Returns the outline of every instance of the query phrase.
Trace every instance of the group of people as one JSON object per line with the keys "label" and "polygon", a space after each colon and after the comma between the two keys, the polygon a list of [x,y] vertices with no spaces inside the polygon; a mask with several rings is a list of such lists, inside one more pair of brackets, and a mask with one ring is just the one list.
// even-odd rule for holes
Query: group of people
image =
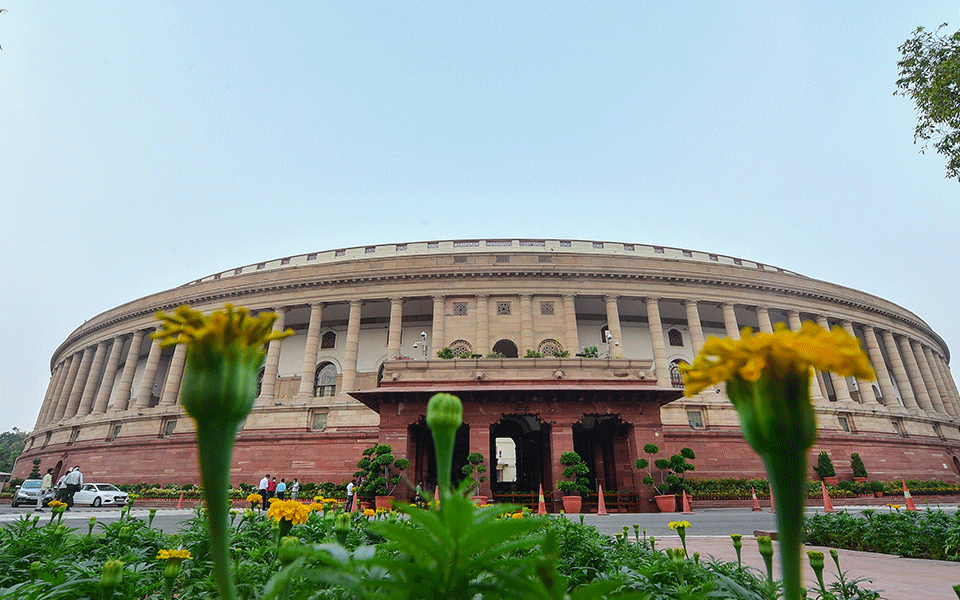
{"label": "group of people", "polygon": [[74,503],[74,496],[81,488],[83,484],[83,475],[78,464],[61,476],[58,481],[55,488],[52,483],[54,469],[50,468],[43,477],[41,481],[41,490],[37,500],[35,511],[42,511],[43,502],[45,498],[52,490],[56,489],[56,494],[55,499],[59,501],[64,502],[67,506],[66,510],[70,511]]}
{"label": "group of people", "polygon": [[278,482],[276,477],[271,478],[267,473],[260,481],[258,485],[258,492],[263,499],[261,506],[261,510],[269,509],[269,503],[270,499],[275,497],[279,500],[289,499],[296,500],[300,487],[297,477],[288,485],[284,477]]}

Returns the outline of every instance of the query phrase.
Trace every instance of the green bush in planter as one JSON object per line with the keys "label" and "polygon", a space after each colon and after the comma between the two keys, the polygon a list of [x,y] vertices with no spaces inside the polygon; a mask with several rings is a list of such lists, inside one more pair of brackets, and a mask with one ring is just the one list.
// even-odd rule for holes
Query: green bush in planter
{"label": "green bush in planter", "polygon": [[[362,498],[371,500],[376,496],[390,495],[401,481],[400,472],[409,467],[409,459],[395,459],[392,453],[392,447],[384,444],[378,444],[363,450],[363,458],[357,463],[358,471],[353,474],[361,480],[357,494]],[[396,468],[396,474],[390,474]]]}
{"label": "green bush in planter", "polygon": [[836,475],[835,469],[829,456],[824,450],[818,456],[817,465],[812,468],[818,473],[821,478],[831,477],[835,477]]}
{"label": "green bush in planter", "polygon": [[585,475],[589,474],[589,469],[580,456],[575,452],[564,452],[561,456],[559,462],[565,467],[561,473],[565,479],[557,482],[557,489],[567,495],[574,495],[583,496],[589,492],[588,484],[589,482]]}
{"label": "green bush in planter", "polygon": [[853,473],[853,477],[868,477],[868,474],[864,464],[859,454],[857,453],[851,453],[851,466]]}
{"label": "green bush in planter", "polygon": [[868,484],[871,491],[874,492],[880,492],[884,491],[884,484],[879,481],[870,481]]}

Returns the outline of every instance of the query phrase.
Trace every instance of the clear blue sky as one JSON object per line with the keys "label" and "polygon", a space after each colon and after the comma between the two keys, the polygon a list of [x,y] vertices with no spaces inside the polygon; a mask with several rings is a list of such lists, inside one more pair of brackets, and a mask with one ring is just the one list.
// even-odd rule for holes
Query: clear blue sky
{"label": "clear blue sky", "polygon": [[124,2],[60,3],[6,0],[0,20],[0,196],[3,219],[0,306],[7,320],[0,339],[0,430],[32,428],[48,381],[50,354],[84,320],[122,303],[224,269],[287,255],[364,244],[471,237],[557,237],[661,244],[754,259],[868,292],[901,304],[928,322],[960,357],[960,326],[957,322],[960,184],[944,179],[943,158],[913,145],[914,110],[909,100],[894,96],[898,47],[918,25],[960,27],[960,6],[952,2],[657,3],[645,2],[302,3]]}

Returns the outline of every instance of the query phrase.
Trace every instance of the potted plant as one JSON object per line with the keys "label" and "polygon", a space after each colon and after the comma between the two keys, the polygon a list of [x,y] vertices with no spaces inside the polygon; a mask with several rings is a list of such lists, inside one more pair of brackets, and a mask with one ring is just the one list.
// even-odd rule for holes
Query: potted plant
{"label": "potted plant", "polygon": [[437,351],[438,358],[445,359],[453,359],[455,355],[453,351],[450,347],[445,347]]}
{"label": "potted plant", "polygon": [[[401,480],[400,473],[409,466],[409,459],[395,459],[392,453],[392,447],[384,444],[378,444],[363,450],[363,457],[357,464],[358,470],[354,475],[361,481],[357,494],[367,502],[374,498],[376,508],[390,508],[390,504],[393,499],[392,493]],[[391,473],[396,470],[395,474]]]}
{"label": "potted plant", "polygon": [[[682,448],[678,454],[672,455],[669,459],[663,458],[653,460],[653,466],[659,470],[659,483],[655,480],[650,462],[646,459],[638,459],[635,464],[636,468],[647,471],[647,475],[642,480],[643,484],[650,485],[654,488],[656,504],[661,512],[676,512],[677,495],[688,487],[685,481],[685,472],[695,470],[695,466],[686,461],[695,459],[695,452],[689,448]],[[659,452],[659,448],[655,444],[649,443],[644,446],[644,452],[653,456]]]}
{"label": "potted plant", "polygon": [[813,467],[813,468],[820,476],[827,485],[837,485],[839,480],[836,474],[832,461],[826,451],[822,451],[818,456],[817,465]]}
{"label": "potted plant", "polygon": [[859,454],[857,453],[851,453],[851,465],[853,473],[853,480],[856,482],[866,482],[869,477],[864,464]]}
{"label": "potted plant", "polygon": [[482,453],[477,452],[467,455],[467,463],[462,469],[462,473],[473,480],[467,492],[475,491],[476,495],[470,497],[479,505],[485,505],[488,499],[486,496],[479,495],[480,485],[488,479],[483,473],[487,473],[487,468],[484,463],[486,459]]}
{"label": "potted plant", "polygon": [[589,473],[589,469],[580,456],[575,452],[570,451],[562,453],[559,462],[565,467],[561,473],[565,480],[558,481],[556,485],[558,490],[566,494],[561,497],[565,512],[573,514],[580,513],[582,506],[582,495],[588,492],[588,479],[583,476]]}
{"label": "potted plant", "polygon": [[884,486],[882,482],[878,481],[870,481],[869,486],[871,490],[876,498],[882,498],[883,496]]}

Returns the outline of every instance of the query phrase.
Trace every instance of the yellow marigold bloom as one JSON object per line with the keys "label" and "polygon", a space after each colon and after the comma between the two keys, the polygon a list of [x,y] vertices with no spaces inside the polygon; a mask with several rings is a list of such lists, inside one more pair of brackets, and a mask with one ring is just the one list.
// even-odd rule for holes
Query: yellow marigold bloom
{"label": "yellow marigold bloom", "polygon": [[315,502],[309,505],[308,508],[311,512],[322,512],[324,508],[324,504]]}
{"label": "yellow marigold bloom", "polygon": [[57,500],[53,500],[48,503],[48,506],[51,508],[63,507],[67,507],[67,504],[63,502]]}
{"label": "yellow marigold bloom", "polygon": [[310,509],[301,503],[295,500],[281,500],[271,499],[276,501],[271,502],[267,515],[270,518],[278,522],[282,520],[290,521],[292,525],[306,523],[309,517]]}
{"label": "yellow marigold bloom", "polygon": [[736,374],[746,381],[757,382],[765,369],[778,378],[809,373],[811,367],[826,372],[834,372],[844,376],[854,376],[860,379],[873,380],[875,376],[867,356],[860,348],[859,341],[840,327],[835,327],[829,332],[807,320],[798,331],[791,331],[782,323],[778,323],[774,333],[753,333],[750,328],[743,328],[740,341],[729,338],[719,339],[711,335],[692,365],[680,364],[685,386],[684,396],[692,397],[711,385],[730,380]]}
{"label": "yellow marigold bloom", "polygon": [[510,518],[517,519],[522,519],[524,516],[522,511],[520,511],[513,513]]}
{"label": "yellow marigold bloom", "polygon": [[364,509],[363,513],[365,517],[371,517],[375,515],[376,513],[374,509],[367,508],[369,509]]}
{"label": "yellow marigold bloom", "polygon": [[172,559],[185,560],[192,559],[190,551],[186,549],[162,549],[158,551],[157,560],[165,560]]}
{"label": "yellow marigold bloom", "polygon": [[680,528],[686,529],[691,527],[691,523],[687,521],[675,521],[668,524],[669,529],[673,530]]}
{"label": "yellow marigold bloom", "polygon": [[262,503],[263,499],[261,495],[255,493],[251,493],[246,497],[246,501],[252,503],[256,502],[257,503]]}

